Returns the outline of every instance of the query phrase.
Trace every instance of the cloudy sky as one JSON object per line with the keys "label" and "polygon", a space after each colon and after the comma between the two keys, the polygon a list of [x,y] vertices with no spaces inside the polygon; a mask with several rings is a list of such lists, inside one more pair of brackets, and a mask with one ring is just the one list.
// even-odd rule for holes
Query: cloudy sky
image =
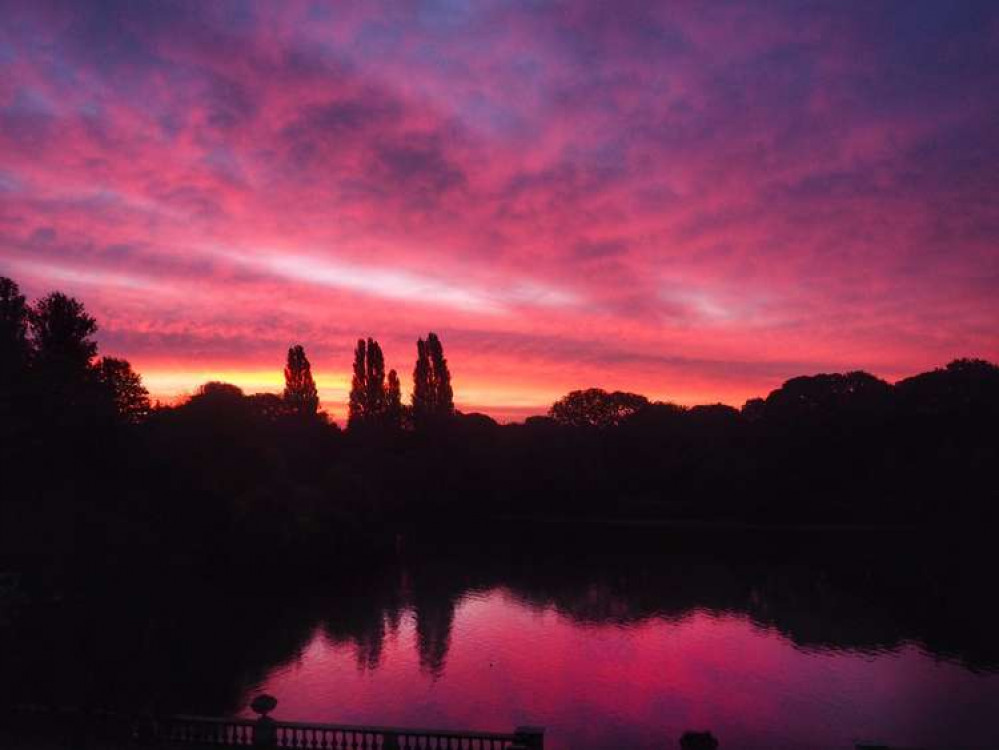
{"label": "cloudy sky", "polygon": [[999,9],[995,2],[433,2],[302,4],[294,2],[0,2],[0,273],[14,277],[32,298],[56,287],[80,297],[99,319],[102,352],[130,358],[156,396],[172,397],[216,377],[256,390],[279,388],[285,349],[301,342],[311,357],[326,407],[343,415],[353,341],[374,335],[408,383],[418,336],[437,331],[453,369],[458,406],[507,419],[538,412],[570,388],[624,388],[683,403],[745,401],[798,374],[863,368],[892,380],[964,355],[999,359]]}

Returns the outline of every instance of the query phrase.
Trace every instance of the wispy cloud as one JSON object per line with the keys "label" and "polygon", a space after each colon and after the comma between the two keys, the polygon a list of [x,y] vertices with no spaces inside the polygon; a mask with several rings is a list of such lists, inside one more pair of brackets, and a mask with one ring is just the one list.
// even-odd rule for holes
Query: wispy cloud
{"label": "wispy cloud", "polygon": [[119,272],[103,270],[91,270],[70,266],[56,262],[46,262],[13,258],[0,261],[0,269],[7,265],[10,275],[25,277],[52,285],[67,284],[74,288],[79,287],[116,288],[132,292],[175,295],[178,291],[169,285],[138,276]]}
{"label": "wispy cloud", "polygon": [[577,304],[579,298],[572,293],[527,281],[515,281],[509,286],[480,287],[465,281],[443,279],[395,269],[338,261],[315,256],[292,255],[285,253],[262,253],[250,256],[226,252],[227,257],[242,265],[300,283],[329,287],[386,299],[404,300],[434,307],[452,308],[461,311],[486,315],[506,315],[513,305],[541,307],[567,306]]}

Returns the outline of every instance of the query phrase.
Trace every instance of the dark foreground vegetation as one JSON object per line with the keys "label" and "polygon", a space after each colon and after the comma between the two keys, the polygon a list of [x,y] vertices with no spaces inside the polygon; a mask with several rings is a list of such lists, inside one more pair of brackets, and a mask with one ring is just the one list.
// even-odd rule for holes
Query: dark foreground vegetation
{"label": "dark foreground vegetation", "polygon": [[95,322],[77,301],[56,292],[29,306],[10,279],[0,283],[0,455],[2,459],[0,553],[6,558],[134,560],[179,568],[305,563],[326,556],[359,556],[394,546],[396,535],[411,526],[481,524],[498,518],[719,524],[950,524],[981,527],[997,520],[995,469],[999,464],[999,368],[982,360],[965,360],[891,384],[863,372],[793,378],[763,399],[749,400],[741,410],[718,404],[686,408],[632,394],[594,390],[572,392],[552,407],[548,416],[502,426],[485,415],[455,412],[449,370],[437,335],[418,342],[412,404],[402,405],[398,374],[388,371],[376,340],[357,342],[348,430],[341,430],[320,412],[307,356],[297,345],[288,351],[285,394],[244,395],[236,386],[210,382],[180,405],[153,408],[137,374],[126,361],[97,355]]}

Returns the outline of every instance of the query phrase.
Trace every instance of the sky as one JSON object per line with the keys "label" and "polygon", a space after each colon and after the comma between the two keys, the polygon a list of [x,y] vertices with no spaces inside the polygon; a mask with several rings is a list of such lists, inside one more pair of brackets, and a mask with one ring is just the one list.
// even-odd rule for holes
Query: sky
{"label": "sky", "polygon": [[683,404],[746,401],[799,374],[864,369],[892,381],[966,355],[999,360],[999,7],[995,2],[458,2],[53,2],[0,0],[0,275],[12,276],[32,299],[56,288],[74,295],[99,319],[101,353],[130,359],[155,397],[174,400],[209,379],[228,379],[250,392],[281,389],[285,353],[292,343],[306,346],[326,409],[343,417],[354,342],[360,335],[380,340],[388,363],[409,384],[418,337],[437,331],[451,366],[458,408],[509,420],[540,412],[569,390],[591,386],[634,391]]}

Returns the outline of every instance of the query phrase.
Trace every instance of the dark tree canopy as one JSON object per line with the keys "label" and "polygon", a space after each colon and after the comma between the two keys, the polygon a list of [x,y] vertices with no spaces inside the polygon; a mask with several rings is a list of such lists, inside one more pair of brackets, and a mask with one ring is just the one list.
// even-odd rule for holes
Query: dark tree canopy
{"label": "dark tree canopy", "polygon": [[29,345],[27,335],[29,320],[29,310],[24,296],[20,294],[19,286],[10,278],[0,277],[0,378],[8,377],[14,372],[24,367],[28,359]]}
{"label": "dark tree canopy", "polygon": [[900,401],[923,413],[993,412],[999,411],[999,367],[987,361],[979,359],[959,359],[951,362],[944,368],[940,368],[905,379],[896,384],[895,389]]}
{"label": "dark tree canopy", "polygon": [[355,347],[353,366],[353,375],[349,399],[348,426],[354,426],[363,422],[366,416],[367,394],[367,345],[365,339],[359,338]]}
{"label": "dark tree canopy", "polygon": [[284,396],[271,393],[257,393],[246,397],[250,411],[261,420],[268,422],[274,422],[279,421],[290,414],[299,414],[289,404]]}
{"label": "dark tree canopy", "polygon": [[316,385],[312,375],[310,363],[301,345],[295,345],[288,349],[286,365],[284,370],[285,386],[283,397],[286,404],[293,412],[306,416],[313,416],[318,412],[319,400]]}
{"label": "dark tree canopy", "polygon": [[428,414],[432,412],[434,398],[430,360],[425,342],[422,338],[417,341],[417,358],[413,375],[412,409],[414,420],[421,422],[425,420]]}
{"label": "dark tree canopy", "polygon": [[211,381],[204,384],[184,403],[178,409],[193,416],[205,425],[213,425],[230,429],[235,425],[244,424],[252,412],[252,402],[239,387],[233,384],[217,381]]}
{"label": "dark tree canopy", "polygon": [[428,423],[445,419],[454,415],[453,392],[450,373],[440,340],[435,333],[430,332],[426,340],[420,338],[417,343],[417,360],[414,369],[414,386],[412,400],[413,420],[418,425],[424,425]]}
{"label": "dark tree canopy", "polygon": [[139,422],[149,414],[150,404],[148,391],[143,385],[139,374],[135,372],[127,360],[109,357],[103,357],[97,364],[96,368],[99,380],[104,387],[113,405],[116,414],[126,422]]}
{"label": "dark tree canopy", "polygon": [[393,369],[388,372],[385,396],[385,424],[391,429],[398,429],[402,427],[405,419],[405,409],[402,402],[401,389],[400,381],[396,370]]}
{"label": "dark tree canopy", "polygon": [[385,410],[385,368],[383,354],[379,343],[370,337],[367,342],[366,377],[365,381],[366,393],[365,399],[366,405],[366,417],[373,423],[377,423],[382,420]]}
{"label": "dark tree canopy", "polygon": [[749,421],[753,422],[761,420],[764,416],[766,403],[763,398],[756,397],[747,400],[741,410],[744,417]]}
{"label": "dark tree canopy", "polygon": [[[390,372],[388,384],[386,381],[384,357],[380,344],[372,338],[358,340],[355,349],[352,384],[350,395],[348,425],[355,427],[363,425],[367,427],[377,427],[397,425],[402,421],[392,416],[392,379],[395,371]],[[396,390],[398,385],[396,376]]]}
{"label": "dark tree canopy", "polygon": [[54,292],[38,301],[31,310],[30,317],[31,335],[38,363],[42,366],[81,372],[86,370],[97,353],[97,345],[93,338],[97,331],[96,320],[86,312],[82,303],[59,292]]}
{"label": "dark tree canopy", "polygon": [[572,391],[553,405],[550,409],[549,416],[559,424],[576,427],[593,427],[604,428],[618,425],[631,416],[649,407],[650,403],[647,398],[638,394],[618,391],[610,392],[597,388]]}
{"label": "dark tree canopy", "polygon": [[821,418],[842,412],[873,412],[886,406],[892,390],[890,384],[866,372],[856,371],[843,374],[838,373],[796,377],[784,383],[782,387],[770,393],[764,403],[766,417],[774,419]]}
{"label": "dark tree canopy", "polygon": [[442,345],[436,333],[430,332],[427,339],[427,347],[429,351],[433,370],[433,376],[436,393],[436,413],[441,416],[450,416],[454,413],[453,390],[451,383],[451,376],[447,361],[443,355]]}
{"label": "dark tree canopy", "polygon": [[209,381],[200,386],[195,394],[189,399],[188,404],[217,404],[237,402],[242,401],[245,397],[244,391],[236,385],[220,381]]}
{"label": "dark tree canopy", "polygon": [[60,423],[66,430],[69,422],[78,423],[87,421],[100,410],[108,408],[92,361],[97,354],[97,345],[93,338],[97,330],[96,320],[86,312],[83,304],[73,298],[58,292],[54,292],[37,301],[29,313],[29,323],[31,354],[30,378],[27,385],[28,401],[40,418]]}

